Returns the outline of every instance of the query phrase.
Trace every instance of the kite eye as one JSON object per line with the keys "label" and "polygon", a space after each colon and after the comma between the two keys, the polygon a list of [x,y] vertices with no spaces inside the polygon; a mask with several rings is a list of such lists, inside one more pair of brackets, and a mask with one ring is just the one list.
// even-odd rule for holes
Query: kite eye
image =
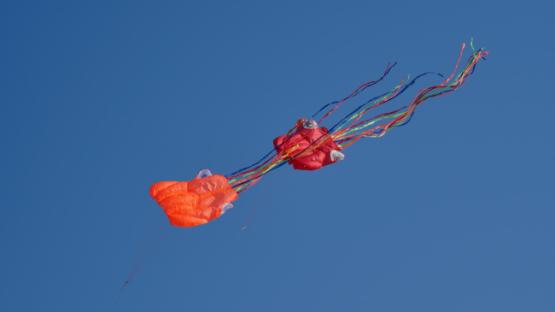
{"label": "kite eye", "polygon": [[318,128],[318,124],[315,120],[311,119],[310,120],[306,120],[303,125],[304,128],[310,129],[314,129]]}
{"label": "kite eye", "polygon": [[207,177],[212,176],[212,174],[210,170],[208,169],[204,169],[200,170],[196,176],[197,179],[201,179]]}
{"label": "kite eye", "polygon": [[342,152],[336,150],[332,150],[330,153],[330,157],[333,162],[335,162],[337,160],[344,160],[345,156]]}
{"label": "kite eye", "polygon": [[223,214],[229,210],[235,207],[234,206],[234,205],[230,203],[227,203],[223,205],[221,209],[221,214]]}

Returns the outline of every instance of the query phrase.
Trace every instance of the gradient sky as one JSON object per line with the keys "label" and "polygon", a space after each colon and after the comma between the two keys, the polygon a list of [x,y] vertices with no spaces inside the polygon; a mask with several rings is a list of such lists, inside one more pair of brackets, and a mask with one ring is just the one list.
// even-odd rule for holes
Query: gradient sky
{"label": "gradient sky", "polygon": [[[0,15],[2,41],[0,75],[1,196],[0,237],[0,311],[426,311],[555,311],[555,130],[553,126],[554,6],[547,1],[405,1],[313,1],[13,1],[3,3]],[[237,201],[234,210],[209,225],[191,229],[173,228],[148,193],[149,184],[158,180],[191,179],[202,167],[224,174],[255,161],[271,148],[272,139],[290,128],[297,118],[308,115],[324,104],[345,95],[363,81],[377,77],[389,60],[400,62],[388,79],[363,95],[366,99],[394,86],[402,78],[425,71],[450,72],[461,44],[472,36],[491,53],[461,90],[421,106],[410,124],[392,131],[382,139],[366,139],[346,151],[346,161],[315,172],[301,172],[285,167],[269,175]],[[419,88],[439,82],[430,76],[388,107],[405,105]],[[119,290],[129,273],[133,277],[126,289]]]}

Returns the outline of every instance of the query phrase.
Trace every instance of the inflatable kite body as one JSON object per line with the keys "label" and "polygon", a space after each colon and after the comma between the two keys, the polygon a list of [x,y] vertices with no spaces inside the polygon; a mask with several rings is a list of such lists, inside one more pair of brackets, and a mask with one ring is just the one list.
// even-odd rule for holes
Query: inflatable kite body
{"label": "inflatable kite body", "polygon": [[177,226],[188,227],[200,225],[207,223],[219,217],[228,210],[234,206],[231,203],[237,199],[237,192],[229,185],[229,181],[223,175],[211,175],[210,171],[205,169],[201,171],[197,177],[191,181],[187,182],[169,181],[159,182],[152,185],[150,190],[150,194],[164,210],[171,224]]}
{"label": "inflatable kite body", "polygon": [[155,183],[151,186],[150,194],[163,209],[172,225],[183,227],[191,227],[205,224],[219,217],[228,210],[233,207],[232,203],[238,198],[238,194],[248,189],[258,182],[264,175],[288,164],[297,170],[317,170],[344,159],[343,151],[362,138],[381,138],[392,129],[407,124],[412,118],[417,107],[429,99],[445,95],[457,90],[474,71],[478,62],[489,53],[483,49],[474,50],[462,70],[456,73],[465,47],[463,43],[453,71],[446,79],[438,73],[442,80],[437,84],[421,89],[408,104],[393,110],[376,114],[370,118],[366,117],[368,113],[395,99],[423,77],[435,74],[428,72],[417,76],[411,80],[403,80],[389,91],[364,101],[350,112],[330,126],[326,127],[322,126],[325,120],[345,104],[385,78],[396,64],[388,65],[380,78],[361,85],[346,97],[325,105],[308,119],[299,119],[294,127],[273,141],[273,148],[259,160],[248,166],[226,175],[213,175],[205,168],[191,181],[168,181]]}
{"label": "inflatable kite body", "polygon": [[[308,120],[300,119],[297,123],[293,133],[280,136],[274,139],[273,143],[277,154],[284,158],[288,159],[288,163],[292,165],[294,169],[303,170],[316,170],[333,163],[338,160],[342,160],[344,156],[340,151],[341,148],[336,144],[328,134],[328,129],[318,126],[314,120]],[[313,149],[307,149],[311,146],[315,145],[315,143],[320,143]]]}

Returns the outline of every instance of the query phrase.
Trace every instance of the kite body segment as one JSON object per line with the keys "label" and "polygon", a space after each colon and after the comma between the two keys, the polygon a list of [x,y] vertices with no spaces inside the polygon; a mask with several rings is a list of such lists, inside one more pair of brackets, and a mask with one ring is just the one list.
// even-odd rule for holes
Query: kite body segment
{"label": "kite body segment", "polygon": [[236,191],[232,189],[226,177],[219,175],[213,175],[207,170],[202,170],[196,178],[190,181],[164,181],[153,184],[150,189],[150,194],[163,209],[172,225],[183,227],[190,227],[205,224],[219,217],[228,210],[233,207],[232,202],[236,200],[238,196]]}
{"label": "kite body segment", "polygon": [[[340,151],[340,147],[336,144],[328,134],[328,129],[323,127],[319,127],[317,123],[313,120],[300,119],[297,123],[292,133],[280,136],[274,139],[273,144],[278,155],[285,159],[292,165],[294,169],[301,170],[316,170],[333,163],[338,160],[342,160],[344,156]],[[313,149],[308,147],[314,146]]]}

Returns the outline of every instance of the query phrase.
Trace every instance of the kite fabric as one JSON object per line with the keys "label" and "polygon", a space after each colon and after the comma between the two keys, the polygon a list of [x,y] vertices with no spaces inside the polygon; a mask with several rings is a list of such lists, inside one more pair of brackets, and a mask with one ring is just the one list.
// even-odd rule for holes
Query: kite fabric
{"label": "kite fabric", "polygon": [[150,191],[151,196],[156,200],[166,213],[171,224],[177,226],[189,227],[204,224],[218,217],[234,206],[230,203],[237,198],[237,193],[230,185],[225,177],[221,175],[212,175],[209,170],[205,169],[198,173],[196,178],[188,182],[168,181],[160,182],[153,184]]}
{"label": "kite fabric", "polygon": [[[488,51],[482,48],[475,50],[471,42],[472,53],[463,68],[457,73],[466,45],[462,44],[452,73],[446,78],[439,74],[427,72],[410,79],[403,80],[389,91],[365,101],[330,127],[324,127],[325,121],[345,104],[371,87],[384,80],[396,64],[388,64],[380,78],[363,83],[347,96],[341,99],[327,104],[314,113],[310,119],[300,118],[290,130],[274,139],[273,149],[256,162],[225,176],[212,173],[204,168],[192,181],[164,181],[153,184],[150,189],[150,195],[163,209],[172,225],[182,227],[191,227],[205,224],[219,217],[233,207],[232,203],[237,199],[239,194],[253,186],[265,175],[287,164],[298,170],[316,170],[345,159],[344,150],[362,138],[380,138],[392,129],[407,124],[412,118],[417,107],[429,99],[451,93],[461,87],[469,76],[473,74],[477,63],[488,55]],[[369,112],[395,99],[416,83],[420,78],[429,75],[441,76],[441,83],[420,90],[409,104],[391,111],[367,117]]]}

